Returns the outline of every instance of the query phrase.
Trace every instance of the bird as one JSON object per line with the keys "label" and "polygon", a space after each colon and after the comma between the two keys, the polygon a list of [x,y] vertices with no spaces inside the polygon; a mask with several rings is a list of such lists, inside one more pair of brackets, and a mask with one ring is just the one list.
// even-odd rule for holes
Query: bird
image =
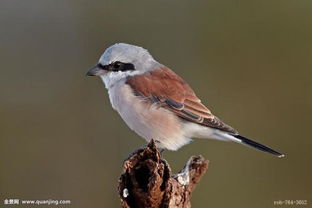
{"label": "bird", "polygon": [[158,148],[170,150],[174,151],[189,143],[195,138],[200,138],[215,139],[223,141],[230,141],[245,145],[274,155],[280,158],[285,155],[267,146],[240,135],[237,130],[223,122],[208,109],[201,101],[187,82],[185,81],[171,69],[155,60],[147,50],[141,47],[125,43],[116,43],[107,48],[101,56],[97,64],[86,72],[86,76],[96,76],[100,77],[108,91],[109,99],[113,109],[117,111],[128,127],[148,142],[153,139],[156,143]]}

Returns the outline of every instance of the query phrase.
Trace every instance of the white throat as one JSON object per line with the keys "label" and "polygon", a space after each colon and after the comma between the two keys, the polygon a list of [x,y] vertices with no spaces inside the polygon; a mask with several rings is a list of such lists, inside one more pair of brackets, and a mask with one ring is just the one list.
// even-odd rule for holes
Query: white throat
{"label": "white throat", "polygon": [[116,84],[120,82],[125,82],[127,78],[127,77],[142,74],[140,71],[130,71],[124,72],[118,71],[120,72],[110,72],[104,75],[100,76],[106,88],[108,89],[112,87]]}

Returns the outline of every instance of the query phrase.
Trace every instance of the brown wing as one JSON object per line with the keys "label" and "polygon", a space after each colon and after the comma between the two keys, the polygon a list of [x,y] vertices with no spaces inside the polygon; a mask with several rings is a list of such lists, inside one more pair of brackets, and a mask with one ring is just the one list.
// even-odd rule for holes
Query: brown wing
{"label": "brown wing", "polygon": [[159,102],[162,106],[175,113],[180,117],[198,124],[222,130],[234,134],[238,132],[231,127],[222,122],[222,121],[212,114],[210,110],[202,104],[200,99],[196,96],[194,92],[188,84],[184,80],[171,70],[165,67],[162,67],[147,74],[141,75],[137,75],[128,79],[127,84],[133,89],[135,93],[146,98],[148,98],[153,102]]}

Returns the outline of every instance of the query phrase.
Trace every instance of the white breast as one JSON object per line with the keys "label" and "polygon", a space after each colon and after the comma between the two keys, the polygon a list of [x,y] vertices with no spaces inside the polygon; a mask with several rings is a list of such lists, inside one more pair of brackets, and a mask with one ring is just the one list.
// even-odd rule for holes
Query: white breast
{"label": "white breast", "polygon": [[183,125],[180,119],[175,115],[171,112],[165,109],[154,104],[150,104],[145,100],[135,95],[129,85],[125,84],[125,80],[120,80],[108,89],[109,96],[111,103],[113,107],[120,115],[130,128],[142,137],[149,141],[150,139],[154,139],[158,141],[160,148],[165,148],[171,150],[176,150],[182,146],[190,142],[192,140],[185,136]]}

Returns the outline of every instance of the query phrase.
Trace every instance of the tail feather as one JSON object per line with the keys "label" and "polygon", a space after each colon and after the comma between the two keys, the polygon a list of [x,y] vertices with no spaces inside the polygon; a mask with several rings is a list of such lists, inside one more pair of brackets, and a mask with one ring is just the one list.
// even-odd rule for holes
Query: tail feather
{"label": "tail feather", "polygon": [[246,145],[257,149],[262,151],[270,153],[277,156],[277,157],[281,158],[285,156],[285,155],[276,151],[271,148],[256,142],[252,140],[239,135],[232,135],[239,140],[239,142]]}

